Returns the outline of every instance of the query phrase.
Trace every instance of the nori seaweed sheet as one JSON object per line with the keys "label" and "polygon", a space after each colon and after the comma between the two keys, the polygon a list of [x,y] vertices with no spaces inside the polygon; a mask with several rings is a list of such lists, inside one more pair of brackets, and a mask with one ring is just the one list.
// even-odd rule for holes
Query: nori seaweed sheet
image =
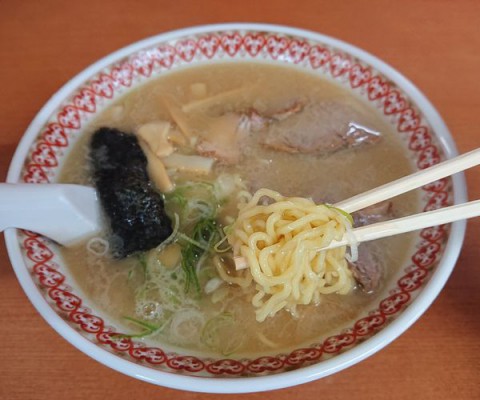
{"label": "nori seaweed sheet", "polygon": [[172,234],[172,222],[165,212],[163,199],[150,180],[146,169],[147,165],[147,159],[138,143],[136,136],[113,128],[102,127],[93,134],[90,145],[90,155],[92,162],[94,182],[104,211],[110,222],[112,233],[112,254],[119,259],[136,252],[145,251],[157,246]]}

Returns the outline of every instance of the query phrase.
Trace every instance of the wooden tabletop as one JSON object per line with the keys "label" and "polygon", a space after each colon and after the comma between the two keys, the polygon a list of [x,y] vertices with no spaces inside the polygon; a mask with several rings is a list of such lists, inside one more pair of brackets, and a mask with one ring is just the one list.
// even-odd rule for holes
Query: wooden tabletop
{"label": "wooden tabletop", "polygon": [[[132,42],[164,31],[196,25],[225,22],[263,22],[289,25],[316,31],[345,40],[374,54],[400,70],[421,89],[438,109],[452,132],[461,153],[480,145],[480,2],[476,0],[409,0],[397,1],[365,0],[342,1],[296,0],[240,0],[174,0],[126,1],[122,0],[42,1],[1,0],[0,7],[0,174],[3,181],[15,147],[32,118],[53,93],[70,78],[101,57]],[[229,397],[259,399],[275,395],[278,400],[294,398],[309,399],[480,399],[480,289],[480,218],[469,222],[464,248],[454,272],[441,294],[421,319],[395,342],[365,361],[339,373],[315,382],[267,394],[236,395]],[[15,278],[2,240],[0,244],[0,399],[117,399],[206,399],[214,396],[171,390],[138,381],[107,368],[75,349],[50,328],[30,304]],[[480,199],[480,166],[466,173],[470,199]]]}

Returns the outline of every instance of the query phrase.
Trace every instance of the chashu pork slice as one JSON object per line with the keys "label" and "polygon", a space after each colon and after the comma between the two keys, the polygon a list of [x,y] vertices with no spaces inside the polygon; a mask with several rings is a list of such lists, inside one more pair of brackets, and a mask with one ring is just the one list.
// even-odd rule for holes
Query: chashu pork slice
{"label": "chashu pork slice", "polygon": [[377,143],[381,138],[380,133],[367,127],[370,125],[368,116],[347,103],[342,103],[338,101],[324,101],[306,105],[303,110],[279,121],[272,123],[264,131],[261,140],[262,144],[275,150],[293,153],[303,153],[324,155],[338,151],[342,149]]}
{"label": "chashu pork slice", "polygon": [[238,163],[241,156],[241,146],[243,141],[248,134],[245,130],[239,129],[241,119],[241,115],[233,113],[229,113],[222,116],[212,119],[207,130],[200,137],[196,145],[196,150],[199,155],[212,158],[216,160],[220,163],[229,165]]}
{"label": "chashu pork slice", "polygon": [[[355,279],[360,285],[365,292],[370,293],[374,292],[378,288],[384,274],[384,265],[375,257],[371,243],[366,242],[360,245],[358,249],[358,258],[356,262],[349,262],[349,267]],[[393,218],[392,202],[388,201],[384,201],[364,209],[353,214],[354,222],[354,226],[358,227],[388,220]]]}

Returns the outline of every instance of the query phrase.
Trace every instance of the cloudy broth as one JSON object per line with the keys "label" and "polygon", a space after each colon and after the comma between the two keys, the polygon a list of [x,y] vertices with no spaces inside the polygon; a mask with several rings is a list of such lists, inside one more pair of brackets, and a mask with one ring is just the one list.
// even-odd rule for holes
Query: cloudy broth
{"label": "cloudy broth", "polygon": [[[369,127],[381,133],[382,141],[374,145],[343,150],[327,155],[294,154],[273,150],[261,145],[257,135],[253,134],[246,139],[240,161],[233,165],[214,164],[211,174],[201,175],[185,172],[171,173],[172,180],[178,184],[186,182],[201,182],[214,183],[218,177],[233,177],[241,182],[243,189],[251,190],[265,186],[288,196],[312,197],[317,201],[335,202],[411,173],[413,169],[403,144],[376,110],[344,89],[319,77],[287,67],[246,63],[195,67],[167,74],[127,94],[100,114],[79,139],[63,167],[60,182],[92,185],[89,167],[88,144],[91,135],[98,127],[107,126],[134,133],[142,124],[159,120],[172,121],[163,101],[167,95],[180,105],[192,102],[191,84],[205,83],[209,93],[215,94],[244,87],[249,88],[239,96],[228,97],[218,104],[213,103],[205,112],[186,114],[186,121],[195,134],[201,134],[214,116],[253,108],[261,113],[269,114],[296,100],[307,102],[338,101],[360,110],[369,118]],[[244,288],[223,284],[212,293],[205,293],[204,284],[217,276],[211,260],[207,259],[199,273],[202,290],[198,293],[192,290],[185,295],[183,272],[179,265],[167,267],[150,254],[117,260],[109,256],[97,257],[87,251],[86,243],[77,247],[62,250],[62,254],[73,277],[92,303],[118,322],[124,332],[139,336],[139,340],[146,340],[199,352],[236,356],[268,350],[274,352],[311,343],[344,327],[368,310],[382,292],[382,286],[373,293],[365,293],[358,286],[348,295],[324,295],[318,305],[299,306],[296,317],[283,311],[261,323],[257,322],[251,300],[255,288]],[[381,284],[385,286],[404,262],[412,240],[412,235],[402,235],[369,243],[369,249],[382,264],[384,270]],[[394,216],[407,215],[419,211],[415,192],[393,199]],[[233,196],[223,204],[218,216],[220,224],[235,216],[236,206]],[[146,322],[155,328],[145,334],[148,329],[131,320]]]}

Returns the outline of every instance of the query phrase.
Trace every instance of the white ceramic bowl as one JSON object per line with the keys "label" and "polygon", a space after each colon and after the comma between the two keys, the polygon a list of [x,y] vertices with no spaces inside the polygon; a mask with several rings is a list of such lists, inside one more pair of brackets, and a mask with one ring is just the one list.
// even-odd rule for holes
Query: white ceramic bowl
{"label": "white ceramic bowl", "polygon": [[[210,359],[196,355],[171,353],[166,349],[119,337],[119,329],[86,299],[75,285],[61,259],[55,244],[30,232],[8,230],[5,235],[9,255],[18,278],[26,294],[43,317],[58,333],[80,350],[102,363],[125,374],[153,383],[179,389],[206,392],[243,392],[262,391],[300,384],[332,374],[358,362],[384,347],[408,328],[427,308],[442,289],[456,262],[464,238],[465,222],[456,222],[449,227],[425,229],[418,233],[410,259],[381,296],[381,300],[357,320],[330,337],[320,338],[310,346],[285,353],[265,353],[251,359]],[[79,74],[58,91],[36,116],[19,144],[8,174],[8,182],[54,183],[62,162],[85,125],[101,110],[127,91],[150,79],[188,65],[243,60],[283,64],[310,71],[337,82],[376,106],[395,128],[415,164],[422,169],[457,154],[456,148],[446,126],[434,108],[420,91],[400,73],[373,56],[344,42],[312,32],[280,26],[252,24],[228,24],[196,27],[163,34],[144,40],[122,49],[100,60]],[[434,209],[448,204],[466,202],[466,190],[463,174],[423,187],[422,200],[423,209]]]}

